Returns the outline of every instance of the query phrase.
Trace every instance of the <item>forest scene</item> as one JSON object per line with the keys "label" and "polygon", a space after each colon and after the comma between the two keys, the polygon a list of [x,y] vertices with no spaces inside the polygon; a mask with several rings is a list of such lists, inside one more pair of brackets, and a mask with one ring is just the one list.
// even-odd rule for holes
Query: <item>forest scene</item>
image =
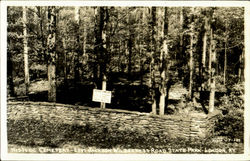
{"label": "forest scene", "polygon": [[[168,149],[156,153],[243,153],[244,141],[244,68],[245,59],[244,40],[244,7],[138,7],[102,6],[7,6],[7,107],[13,104],[24,111],[23,115],[32,111],[26,110],[24,102],[34,103],[38,111],[33,113],[34,119],[17,116],[12,116],[10,108],[8,110],[7,130],[9,149],[24,147],[35,148],[39,147],[60,148],[67,146],[96,149]],[[171,117],[181,119],[193,114],[201,115],[205,118],[213,116],[212,132],[203,139],[193,140],[180,138],[171,139],[160,134],[158,135],[147,133],[142,130],[123,130],[106,125],[103,129],[97,125],[87,123],[83,125],[71,120],[66,125],[61,122],[45,121],[46,117],[34,118],[42,108],[36,102],[46,103],[54,107],[58,104],[73,108],[73,113],[79,114],[82,108],[107,110],[113,112],[119,110],[138,114],[142,113],[153,118],[162,118]],[[111,92],[111,103],[98,102],[92,101],[94,89]],[[185,147],[190,147],[199,151],[188,151],[180,150]],[[155,153],[150,150],[145,150],[134,153]],[[121,115],[119,119],[127,118],[126,113]],[[231,150],[221,151],[217,149],[226,148]],[[45,151],[54,153],[49,150]]]}

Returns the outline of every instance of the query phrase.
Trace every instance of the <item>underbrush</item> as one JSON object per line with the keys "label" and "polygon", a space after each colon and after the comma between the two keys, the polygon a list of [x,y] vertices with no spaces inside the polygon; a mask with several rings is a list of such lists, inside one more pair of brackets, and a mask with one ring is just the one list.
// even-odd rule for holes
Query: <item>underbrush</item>
{"label": "underbrush", "polygon": [[230,138],[231,140],[236,139],[241,139],[243,143],[244,133],[244,84],[235,84],[230,88],[231,90],[229,95],[227,95],[223,96],[220,100],[221,104],[218,106],[222,113],[221,115],[218,115],[218,119],[215,126],[215,131],[217,135],[222,136],[226,136]]}

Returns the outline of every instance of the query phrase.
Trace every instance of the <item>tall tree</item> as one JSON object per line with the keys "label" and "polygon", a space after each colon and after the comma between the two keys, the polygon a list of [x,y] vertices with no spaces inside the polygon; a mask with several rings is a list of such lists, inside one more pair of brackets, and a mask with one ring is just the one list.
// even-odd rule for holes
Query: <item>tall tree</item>
{"label": "tall tree", "polygon": [[240,53],[239,60],[239,65],[238,76],[239,82],[243,82],[244,80],[244,52],[245,50],[243,46],[242,51],[242,53]]}
{"label": "tall tree", "polygon": [[190,45],[189,52],[190,56],[189,61],[189,88],[188,92],[189,91],[188,95],[190,100],[192,99],[193,91],[193,81],[194,59],[193,53],[194,49],[193,50],[194,38],[194,33],[195,35],[194,26],[194,15],[193,17],[194,12],[194,8],[192,6],[191,11],[190,26]]}
{"label": "tall tree", "polygon": [[205,70],[206,64],[206,58],[207,44],[207,37],[209,28],[208,19],[207,10],[205,10],[204,27],[203,43],[203,47],[202,58],[202,65]]}
{"label": "tall tree", "polygon": [[[107,73],[106,55],[107,57],[106,51],[107,53],[106,44],[106,28],[108,20],[108,9],[105,7],[98,7],[96,8],[95,9],[95,15],[96,19],[95,30],[95,51],[97,55],[97,77],[98,77],[97,86],[101,81],[102,90],[106,90],[107,78],[106,71]],[[105,108],[105,103],[101,103],[101,108]]]}
{"label": "tall tree", "polygon": [[46,48],[47,50],[46,43],[46,30],[45,32],[46,25],[44,20],[46,19],[46,11],[45,7],[38,6],[36,7],[37,9],[37,14],[39,23],[38,26],[39,24],[38,39],[40,40],[41,46],[41,56],[40,56],[42,61],[46,63],[45,56],[46,58]]}
{"label": "tall tree", "polygon": [[159,114],[162,115],[164,115],[165,111],[165,101],[167,93],[166,88],[167,80],[168,68],[169,63],[167,59],[168,59],[168,46],[167,42],[168,32],[168,8],[166,7],[164,7],[161,11],[159,15],[159,23],[162,24],[161,29],[161,39],[162,41],[160,55],[160,71],[161,83],[159,88],[160,94],[159,110],[160,110]]}
{"label": "tall tree", "polygon": [[[102,43],[101,49],[100,51],[101,57],[106,57],[107,55],[107,46],[109,46],[109,44],[107,44],[107,31],[108,15],[108,9],[107,7],[103,8],[101,6],[100,13],[101,17],[100,20],[100,24],[104,25],[101,28],[100,26],[101,31]],[[107,63],[105,58],[104,61],[102,63],[101,69],[102,69],[101,73],[102,85],[102,90],[104,90],[105,92],[107,85]],[[105,103],[102,102],[101,104],[101,108],[105,108]]]}
{"label": "tall tree", "polygon": [[[202,67],[201,74],[202,72],[201,77],[203,78],[205,77],[206,65],[207,49],[207,37],[209,30],[210,27],[209,24],[208,10],[206,9],[205,9],[204,13],[205,15],[204,20],[204,24],[203,31],[204,29],[203,38],[203,43],[202,58]],[[201,89],[204,90],[205,88],[205,84],[202,80],[201,87]]]}
{"label": "tall tree", "polygon": [[215,93],[215,79],[216,63],[216,49],[215,51],[216,44],[215,40],[213,38],[213,30],[211,27],[210,44],[211,44],[210,47],[211,49],[210,50],[211,54],[210,52],[210,58],[209,58],[211,62],[210,79],[210,89],[209,106],[209,113],[212,113],[214,110]]}
{"label": "tall tree", "polygon": [[80,40],[80,8],[79,6],[75,6],[75,15],[76,31],[76,55],[74,61],[74,72],[75,78],[74,76],[75,82],[79,81],[80,77],[80,68],[79,59],[82,52],[82,50]]}
{"label": "tall tree", "polygon": [[27,7],[23,6],[23,46],[24,62],[24,67],[25,83],[25,92],[26,96],[28,93],[29,83],[30,85],[29,76],[29,71],[28,56],[28,43],[27,30],[27,26],[26,28],[27,21],[26,8]]}
{"label": "tall tree", "polygon": [[227,51],[228,37],[228,23],[226,20],[225,25],[225,32],[224,36],[225,34],[224,41],[225,41],[224,44],[224,49],[225,47],[224,52],[224,61],[223,76],[223,82],[225,86],[226,82],[226,76],[227,72],[226,74],[227,70]]}
{"label": "tall tree", "polygon": [[47,43],[48,61],[48,80],[49,84],[48,97],[48,101],[55,102],[56,102],[56,10],[55,6],[49,6],[48,9],[48,34]]}
{"label": "tall tree", "polygon": [[156,7],[151,7],[151,59],[150,66],[151,82],[150,80],[151,88],[152,105],[152,112],[153,114],[157,114],[156,107],[156,86],[155,77],[156,67],[155,63],[156,47],[155,48],[156,40]]}

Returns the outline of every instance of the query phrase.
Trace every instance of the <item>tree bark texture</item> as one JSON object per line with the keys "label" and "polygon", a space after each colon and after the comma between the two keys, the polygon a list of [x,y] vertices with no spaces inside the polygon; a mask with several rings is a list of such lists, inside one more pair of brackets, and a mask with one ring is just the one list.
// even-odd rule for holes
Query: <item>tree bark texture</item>
{"label": "tree bark texture", "polygon": [[55,6],[49,6],[48,9],[48,37],[47,41],[48,59],[48,78],[49,84],[48,97],[48,101],[52,102],[56,102],[56,49],[55,51],[56,47],[56,19]]}
{"label": "tree bark texture", "polygon": [[[100,24],[104,24],[103,25],[102,29],[100,26],[101,30],[101,36],[103,41],[102,42],[101,52],[100,54],[105,57],[106,55],[107,57],[106,51],[107,53],[107,27],[106,29],[107,25],[107,8],[101,8],[100,11],[100,15],[102,15],[100,20]],[[102,65],[103,72],[102,70],[101,74],[102,72],[102,90],[106,90],[107,82],[106,71],[107,73],[106,65],[106,61],[104,61]],[[105,103],[101,103],[101,108],[105,108]]]}
{"label": "tree bark texture", "polygon": [[210,60],[211,58],[211,63],[210,80],[210,89],[209,106],[209,113],[212,113],[214,110],[215,93],[215,80],[216,64],[216,53],[215,48],[216,44],[214,39],[213,41],[213,33],[211,28],[211,36],[212,34],[210,42],[211,43],[210,47],[211,45],[211,55],[209,56],[211,56]]}
{"label": "tree bark texture", "polygon": [[207,46],[207,38],[209,27],[207,14],[205,14],[204,22],[205,20],[204,25],[204,30],[203,41],[203,45],[202,60],[202,66],[204,70],[206,67],[206,60]]}
{"label": "tree bark texture", "polygon": [[[100,81],[102,90],[106,90],[107,83],[106,68],[107,58],[105,58],[107,50],[106,39],[107,41],[107,35],[106,30],[108,18],[108,9],[105,7],[98,7],[96,8],[95,9],[95,14],[96,19],[95,30],[95,50],[94,48],[97,60],[96,58],[96,63],[97,67],[93,67],[96,68],[98,70],[96,74],[98,80],[96,80],[96,83],[98,89],[98,85]],[[103,108],[105,108],[105,103],[101,103],[100,107]]]}
{"label": "tree bark texture", "polygon": [[162,24],[161,29],[161,34],[160,38],[162,41],[160,55],[160,71],[161,83],[159,87],[160,95],[159,110],[160,110],[159,114],[162,115],[166,114],[165,113],[165,101],[167,93],[166,90],[167,78],[168,68],[168,64],[169,64],[167,60],[168,54],[168,45],[167,43],[168,27],[167,7],[163,7],[161,12],[159,16],[159,23],[161,23]]}
{"label": "tree bark texture", "polygon": [[24,67],[25,83],[25,95],[29,94],[28,93],[29,85],[30,84],[29,77],[29,71],[28,56],[28,45],[27,30],[27,25],[26,27],[27,21],[26,8],[27,7],[23,6],[23,46],[24,62]]}
{"label": "tree bark texture", "polygon": [[151,86],[151,90],[152,106],[151,104],[152,110],[152,114],[157,114],[156,107],[156,94],[155,89],[156,91],[155,73],[156,67],[155,62],[156,48],[155,46],[156,40],[155,36],[156,38],[156,7],[152,7],[151,10],[151,18],[152,16],[151,25],[151,56],[150,68],[151,80],[150,82]]}
{"label": "tree bark texture", "polygon": [[238,74],[239,82],[243,82],[244,80],[244,55],[245,51],[244,53],[245,49],[243,47],[242,52],[239,57],[239,69]]}
{"label": "tree bark texture", "polygon": [[[188,92],[189,90],[188,95],[190,100],[192,99],[193,91],[193,73],[194,67],[193,56],[193,52],[194,48],[193,50],[194,34],[195,34],[194,32],[194,28],[193,15],[191,15],[191,20],[190,24],[191,22],[190,35],[190,50],[189,55],[190,53],[189,66],[189,88]],[[194,13],[194,8],[192,8],[192,13]]]}

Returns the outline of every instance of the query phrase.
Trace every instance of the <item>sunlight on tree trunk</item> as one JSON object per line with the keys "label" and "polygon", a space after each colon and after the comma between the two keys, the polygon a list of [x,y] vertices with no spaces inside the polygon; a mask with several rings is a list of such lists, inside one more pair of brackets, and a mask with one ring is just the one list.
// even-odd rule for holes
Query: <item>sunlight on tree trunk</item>
{"label": "sunlight on tree trunk", "polygon": [[49,60],[48,61],[48,78],[49,84],[48,97],[48,101],[55,102],[56,102],[56,50],[56,46],[55,42],[56,38],[56,19],[55,6],[49,6],[48,9],[48,36],[47,43]]}
{"label": "sunlight on tree trunk", "polygon": [[[193,15],[191,15],[190,30],[191,30],[190,33],[190,48],[189,52],[190,56],[189,61],[189,73],[190,71],[189,75],[190,73],[189,80],[189,85],[188,96],[191,101],[193,93],[193,72],[194,68],[193,65],[194,67],[193,56],[193,52],[194,48],[193,50],[194,36],[194,28]],[[192,6],[191,10],[192,14],[194,13],[194,9]]]}
{"label": "sunlight on tree trunk", "polygon": [[211,28],[211,50],[210,48],[211,52],[211,65],[212,69],[211,67],[210,80],[210,89],[209,106],[209,113],[212,113],[214,110],[215,92],[215,76],[216,68],[215,70],[216,66],[216,50],[215,52],[216,43],[214,39],[213,41],[213,33]]}
{"label": "sunlight on tree trunk", "polygon": [[183,52],[183,26],[184,20],[183,11],[183,7],[181,7],[180,12],[180,25],[181,29],[180,34],[180,53],[178,54],[182,54]]}
{"label": "sunlight on tree trunk", "polygon": [[212,33],[213,35],[212,30],[210,25],[209,29],[210,27],[210,38],[209,53],[209,60],[208,64],[209,62],[208,67],[208,72],[210,76],[209,75],[208,83],[209,88],[211,84],[211,77],[212,63],[212,54],[213,56],[212,49],[212,43],[213,37]]}
{"label": "sunlight on tree trunk", "polygon": [[203,42],[203,46],[202,61],[202,66],[205,71],[206,65],[206,58],[207,44],[207,34],[209,26],[208,25],[208,18],[206,13],[205,17],[204,28],[205,32],[204,30]]}
{"label": "sunlight on tree trunk", "polygon": [[30,84],[29,77],[29,71],[28,56],[28,46],[27,33],[27,29],[26,25],[27,23],[26,8],[27,7],[23,6],[23,45],[24,61],[24,66],[25,82],[25,95],[29,94],[28,93],[29,85]]}
{"label": "sunlight on tree trunk", "polygon": [[165,102],[167,93],[166,89],[168,68],[167,66],[170,64],[166,63],[169,61],[167,60],[168,54],[168,46],[167,42],[168,30],[168,19],[167,7],[164,7],[162,10],[161,14],[159,16],[163,18],[159,18],[162,25],[161,26],[161,39],[163,40],[161,48],[160,59],[160,74],[161,78],[160,93],[160,100],[159,105],[160,113],[158,114],[163,115],[165,114],[165,107],[166,103]]}

